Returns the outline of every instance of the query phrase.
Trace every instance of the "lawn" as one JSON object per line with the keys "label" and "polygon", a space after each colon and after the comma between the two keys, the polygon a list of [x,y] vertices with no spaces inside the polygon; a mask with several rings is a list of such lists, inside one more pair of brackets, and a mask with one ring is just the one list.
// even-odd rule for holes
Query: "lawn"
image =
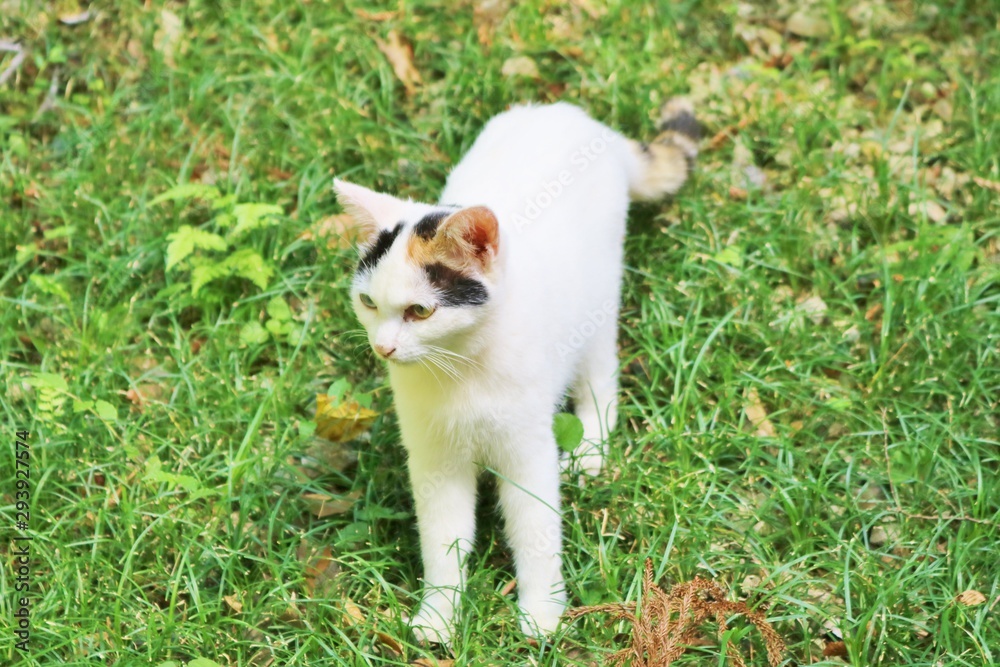
{"label": "lawn", "polygon": [[[693,99],[705,131],[697,172],[676,199],[632,207],[621,325],[621,416],[606,471],[596,479],[564,481],[565,572],[572,606],[637,600],[646,558],[663,588],[701,576],[764,612],[797,664],[980,665],[1000,662],[1000,13],[994,3],[867,0],[852,3],[608,2],[598,0],[369,3],[267,0],[93,3],[0,0],[0,403],[4,428],[0,461],[0,663],[32,665],[401,665],[447,657],[459,665],[591,665],[627,644],[630,627],[596,613],[567,624],[547,642],[530,642],[518,631],[512,569],[490,485],[484,491],[470,590],[451,651],[417,646],[403,621],[420,583],[418,540],[386,374],[358,334],[347,291],[355,255],[331,190],[332,176],[430,201],[487,119],[515,102],[569,100],[631,137],[652,138],[658,105],[678,93]],[[30,640],[18,648],[17,550],[30,535]],[[16,442],[29,431],[27,526],[17,526]],[[728,636],[752,666],[767,664],[757,632],[733,617]],[[724,664],[714,627],[677,664]]]}

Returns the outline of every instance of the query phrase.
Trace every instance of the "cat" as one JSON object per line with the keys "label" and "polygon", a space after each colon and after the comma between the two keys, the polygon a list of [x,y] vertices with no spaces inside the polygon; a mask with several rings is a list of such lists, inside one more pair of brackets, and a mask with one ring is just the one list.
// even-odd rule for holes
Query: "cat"
{"label": "cat", "polygon": [[592,475],[601,472],[607,437],[617,421],[617,327],[627,209],[631,199],[652,200],[676,192],[687,179],[697,154],[698,125],[689,101],[674,98],[661,111],[660,135],[648,145],[627,139],[568,103],[516,106],[491,120],[450,175],[438,205],[404,200],[337,179],[333,188],[364,242],[351,291],[354,309],[377,356],[386,360],[414,497],[424,571],[422,599],[410,621],[418,640],[447,643],[466,577],[465,560],[473,545],[478,472],[486,466],[497,475],[506,535],[515,561],[521,628],[531,636],[554,632],[567,603],[561,568],[560,459],[552,428],[555,411],[569,393],[585,436],[569,463]]}

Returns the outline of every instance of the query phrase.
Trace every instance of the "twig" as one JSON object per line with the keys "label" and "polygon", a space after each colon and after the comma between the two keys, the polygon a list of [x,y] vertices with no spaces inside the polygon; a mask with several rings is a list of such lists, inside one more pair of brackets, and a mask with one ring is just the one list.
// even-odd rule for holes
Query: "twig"
{"label": "twig", "polygon": [[15,54],[13,58],[7,67],[0,75],[0,85],[4,84],[12,77],[28,54],[25,48],[17,43],[4,40],[0,40],[0,51],[10,52]]}
{"label": "twig", "polygon": [[994,521],[976,518],[965,515],[948,516],[919,514],[907,512],[898,507],[895,511],[907,518],[932,521],[965,521],[982,525],[1000,527],[1000,523]]}
{"label": "twig", "polygon": [[60,72],[57,68],[53,73],[50,85],[43,102],[34,115],[33,120],[35,121],[46,111],[55,108],[55,100],[59,85],[59,76]]}

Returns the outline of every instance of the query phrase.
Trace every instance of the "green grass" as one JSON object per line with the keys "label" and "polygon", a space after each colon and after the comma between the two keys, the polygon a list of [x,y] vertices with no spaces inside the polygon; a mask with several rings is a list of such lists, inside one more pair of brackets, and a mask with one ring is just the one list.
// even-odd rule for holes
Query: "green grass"
{"label": "green grass", "polygon": [[[2,384],[0,662],[26,665],[155,664],[203,657],[231,666],[405,664],[430,653],[414,644],[402,621],[419,583],[418,546],[386,374],[348,332],[357,328],[346,295],[353,255],[304,233],[338,210],[330,189],[333,174],[412,197],[432,199],[485,120],[517,101],[567,99],[633,137],[651,137],[657,105],[675,93],[694,97],[710,138],[728,128],[730,139],[706,142],[697,175],[674,201],[632,209],[621,339],[621,421],[606,474],[581,486],[565,483],[565,571],[573,605],[636,599],[646,557],[664,584],[711,576],[737,596],[763,602],[796,663],[823,663],[823,646],[840,634],[852,665],[980,665],[1000,661],[1000,481],[1000,210],[997,193],[970,178],[1000,181],[1000,30],[990,3],[818,3],[812,11],[831,28],[825,37],[801,39],[781,32],[793,8],[762,3],[523,3],[503,14],[488,49],[479,43],[471,4],[405,3],[405,7],[311,2],[95,3],[96,18],[72,28],[55,20],[76,4],[1,3],[0,38],[17,38],[31,51],[14,78],[0,88],[0,373]],[[536,647],[518,633],[513,596],[500,594],[512,574],[492,496],[486,492],[470,590],[454,648],[457,664],[590,664],[622,644],[625,628],[588,616]],[[278,204],[284,214],[205,259],[254,250],[276,268],[263,289],[240,277],[218,278],[193,297],[187,270],[166,270],[167,237],[185,224],[212,230],[215,213],[205,203],[150,203],[156,195],[190,179],[213,184],[239,201]],[[342,377],[379,413],[352,466],[323,467],[316,479],[303,479],[295,463],[311,442],[312,400]],[[32,636],[28,653],[17,652],[13,635],[14,432],[31,431]],[[423,84],[408,96],[374,41],[394,29],[411,41]],[[240,341],[253,321],[266,326],[273,298],[282,297],[306,333]],[[302,497],[312,491],[352,499],[344,512],[317,519]],[[307,553],[330,547],[332,580],[312,587]],[[502,63],[523,54],[537,61],[540,79],[504,77]],[[744,34],[776,28],[783,70]],[[183,21],[170,63],[163,55],[163,6]],[[716,646],[693,649],[681,663],[721,663]],[[747,186],[744,169],[753,164],[768,177],[763,190]],[[954,597],[970,588],[984,593],[986,603],[964,607]],[[66,389],[38,387],[39,372],[61,376]],[[359,10],[395,12],[382,22],[364,19]],[[395,657],[377,633],[394,638],[405,650]],[[130,389],[151,399],[136,407]],[[766,664],[758,643],[751,663]]]}

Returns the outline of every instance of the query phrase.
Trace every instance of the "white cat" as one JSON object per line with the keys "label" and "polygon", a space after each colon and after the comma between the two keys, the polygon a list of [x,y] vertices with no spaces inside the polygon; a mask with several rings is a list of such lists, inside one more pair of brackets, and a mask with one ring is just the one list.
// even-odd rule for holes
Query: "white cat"
{"label": "white cat", "polygon": [[405,201],[335,179],[339,201],[358,223],[366,240],[352,290],[354,307],[375,352],[387,361],[416,506],[426,586],[412,624],[419,639],[446,643],[464,584],[466,557],[473,545],[478,472],[486,466],[497,474],[507,537],[514,556],[523,630],[535,636],[555,630],[566,603],[561,567],[560,460],[552,429],[554,413],[569,391],[584,427],[584,439],[573,459],[586,473],[597,474],[602,467],[606,437],[616,424],[617,362],[616,340],[626,215],[630,199],[651,199],[675,192],[684,183],[697,152],[697,126],[690,104],[678,99],[665,106],[659,138],[648,146],[626,139],[567,103],[516,107],[492,119],[448,180],[439,205]]}

